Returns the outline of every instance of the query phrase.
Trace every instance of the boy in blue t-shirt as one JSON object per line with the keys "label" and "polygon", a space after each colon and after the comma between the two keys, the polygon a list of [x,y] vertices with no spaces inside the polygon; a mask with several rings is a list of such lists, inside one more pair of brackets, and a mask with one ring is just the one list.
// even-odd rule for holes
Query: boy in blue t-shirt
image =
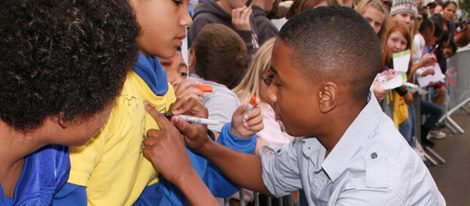
{"label": "boy in blue t-shirt", "polygon": [[0,33],[2,37],[0,41],[1,50],[0,71],[0,162],[0,206],[19,205],[50,205],[55,194],[66,183],[70,167],[68,145],[82,145],[98,132],[108,118],[115,99],[122,87],[122,83],[132,63],[135,59],[138,49],[135,40],[140,32],[132,11],[126,0],[106,1],[59,1],[45,0],[27,1],[5,0],[0,2]]}

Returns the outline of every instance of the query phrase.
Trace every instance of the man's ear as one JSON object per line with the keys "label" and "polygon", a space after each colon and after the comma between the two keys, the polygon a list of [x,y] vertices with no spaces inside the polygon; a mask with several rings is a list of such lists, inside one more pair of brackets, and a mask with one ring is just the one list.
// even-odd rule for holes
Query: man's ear
{"label": "man's ear", "polygon": [[55,119],[56,122],[57,120],[58,125],[63,129],[64,129],[68,127],[68,123],[69,122],[65,121],[64,112],[60,112],[58,115],[51,117]]}
{"label": "man's ear", "polygon": [[318,91],[318,97],[319,109],[322,114],[325,114],[331,111],[336,108],[338,100],[338,88],[336,84],[332,82],[328,81],[321,84],[321,86]]}

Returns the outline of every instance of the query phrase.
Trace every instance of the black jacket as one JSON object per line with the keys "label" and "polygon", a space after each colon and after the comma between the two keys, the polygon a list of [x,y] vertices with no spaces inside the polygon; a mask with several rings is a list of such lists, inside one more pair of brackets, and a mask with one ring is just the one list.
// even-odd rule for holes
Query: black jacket
{"label": "black jacket", "polygon": [[240,31],[236,30],[232,23],[231,15],[227,14],[223,9],[212,0],[208,0],[204,1],[200,1],[200,5],[196,9],[193,18],[193,24],[189,31],[188,35],[189,41],[189,46],[197,35],[205,25],[213,23],[217,23],[222,24],[230,28],[235,31],[241,36],[245,43],[247,47],[249,56],[252,56],[256,51],[259,46],[257,35],[258,32],[253,13],[250,19],[252,31]]}

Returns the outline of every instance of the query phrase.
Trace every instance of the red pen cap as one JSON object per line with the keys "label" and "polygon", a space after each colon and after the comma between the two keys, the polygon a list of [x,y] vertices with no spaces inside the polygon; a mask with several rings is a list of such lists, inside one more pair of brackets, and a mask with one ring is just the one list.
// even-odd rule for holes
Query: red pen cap
{"label": "red pen cap", "polygon": [[213,92],[213,88],[212,85],[208,84],[196,84],[195,87],[200,90],[204,92]]}
{"label": "red pen cap", "polygon": [[250,99],[249,104],[254,105],[252,106],[256,105],[256,95],[253,95]]}

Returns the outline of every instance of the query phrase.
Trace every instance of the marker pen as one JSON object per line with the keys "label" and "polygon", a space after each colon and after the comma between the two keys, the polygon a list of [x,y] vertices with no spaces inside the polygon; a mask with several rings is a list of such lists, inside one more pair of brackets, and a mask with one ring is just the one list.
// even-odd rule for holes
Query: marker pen
{"label": "marker pen", "polygon": [[[207,119],[206,118],[202,118],[186,115],[176,115],[177,118],[180,118],[188,122],[193,123],[203,124],[210,125],[215,125],[219,124],[219,121]],[[163,115],[169,119],[170,119],[174,116],[173,114],[169,112],[165,112]]]}
{"label": "marker pen", "polygon": [[253,95],[250,99],[248,106],[245,112],[245,114],[249,113],[253,108],[256,104],[256,95]]}
{"label": "marker pen", "polygon": [[203,92],[204,92],[208,93],[213,92],[213,88],[212,85],[208,84],[196,84],[195,87]]}
{"label": "marker pen", "polygon": [[435,51],[439,48],[439,44],[436,44],[433,49],[428,53],[432,54],[436,52]]}

